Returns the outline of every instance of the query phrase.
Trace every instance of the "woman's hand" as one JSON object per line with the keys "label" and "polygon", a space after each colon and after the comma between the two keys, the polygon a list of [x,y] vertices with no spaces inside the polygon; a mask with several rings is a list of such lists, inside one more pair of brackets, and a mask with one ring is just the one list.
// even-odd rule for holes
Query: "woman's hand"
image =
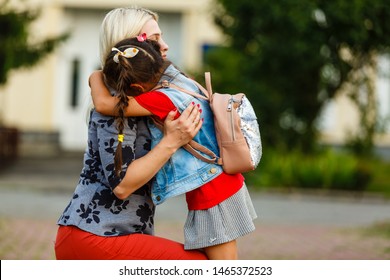
{"label": "woman's hand", "polygon": [[188,143],[198,133],[204,121],[200,118],[200,114],[199,107],[194,104],[190,104],[182,113],[178,119],[174,120],[177,111],[171,111],[166,118],[164,125],[164,138],[160,141],[166,140],[166,143],[170,145],[175,151],[182,146]]}

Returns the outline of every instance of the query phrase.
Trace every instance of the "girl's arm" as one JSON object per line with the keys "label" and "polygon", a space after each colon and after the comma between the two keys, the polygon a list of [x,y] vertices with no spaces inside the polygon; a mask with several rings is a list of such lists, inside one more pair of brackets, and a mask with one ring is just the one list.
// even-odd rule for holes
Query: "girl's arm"
{"label": "girl's arm", "polygon": [[176,114],[175,110],[169,113],[164,123],[164,136],[160,142],[149,152],[144,156],[135,160],[129,165],[125,175],[121,182],[113,190],[114,194],[120,199],[124,199],[126,198],[149,181],[163,166],[174,153],[182,146],[186,144],[196,135],[203,123],[200,117],[200,113],[198,107],[191,104],[181,115],[178,119],[174,120]]}
{"label": "girl's arm", "polygon": [[[104,82],[103,75],[102,71],[94,71],[89,78],[89,84],[91,91],[92,98],[96,111],[104,115],[115,116],[117,115],[115,107],[118,102],[118,98],[112,95],[106,86]],[[129,106],[127,106],[123,114],[128,117],[135,116],[149,116],[153,114],[143,107],[138,104],[134,98],[129,97]]]}

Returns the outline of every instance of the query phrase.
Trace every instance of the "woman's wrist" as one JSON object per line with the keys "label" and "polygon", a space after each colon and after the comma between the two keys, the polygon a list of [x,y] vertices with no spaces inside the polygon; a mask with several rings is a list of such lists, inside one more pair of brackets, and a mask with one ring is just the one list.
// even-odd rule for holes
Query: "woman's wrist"
{"label": "woman's wrist", "polygon": [[164,136],[161,140],[155,147],[155,148],[159,149],[162,153],[169,156],[170,157],[179,149],[181,145],[179,145],[175,139],[170,139],[169,136]]}

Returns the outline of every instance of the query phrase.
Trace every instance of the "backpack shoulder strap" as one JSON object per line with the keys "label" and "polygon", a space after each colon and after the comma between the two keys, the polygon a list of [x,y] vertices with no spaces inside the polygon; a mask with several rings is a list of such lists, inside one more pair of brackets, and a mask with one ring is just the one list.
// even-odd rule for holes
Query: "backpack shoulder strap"
{"label": "backpack shoulder strap", "polygon": [[184,88],[180,87],[173,83],[170,83],[166,80],[164,80],[152,89],[153,90],[157,90],[161,88],[173,88],[183,92],[192,96],[196,98],[198,98],[210,101],[211,95],[209,91],[207,90],[200,84],[197,81],[193,80],[192,80],[196,85],[202,92],[204,95],[204,96],[195,92],[188,90]]}
{"label": "backpack shoulder strap", "polygon": [[[216,156],[216,154],[207,148],[197,142],[193,140],[192,140],[187,144],[182,147],[185,149],[195,157],[203,161],[208,163],[222,165],[222,159]],[[203,156],[200,152],[201,152],[209,157]]]}
{"label": "backpack shoulder strap", "polygon": [[210,97],[213,94],[211,82],[211,76],[210,72],[205,72],[205,77],[206,87],[209,94]]}
{"label": "backpack shoulder strap", "polygon": [[211,82],[211,76],[210,72],[205,72],[205,77],[206,89],[196,81],[194,79],[193,81],[204,94],[207,97],[210,102],[211,100],[212,94],[213,94]]}
{"label": "backpack shoulder strap", "polygon": [[[208,163],[212,163],[222,165],[222,159],[217,157],[215,153],[210,150],[197,142],[193,140],[191,140],[191,141],[183,146],[181,146],[195,157],[203,161]],[[157,128],[163,131],[163,123],[161,120],[154,117],[151,117],[153,121]],[[200,152],[201,152],[209,157],[203,156]]]}

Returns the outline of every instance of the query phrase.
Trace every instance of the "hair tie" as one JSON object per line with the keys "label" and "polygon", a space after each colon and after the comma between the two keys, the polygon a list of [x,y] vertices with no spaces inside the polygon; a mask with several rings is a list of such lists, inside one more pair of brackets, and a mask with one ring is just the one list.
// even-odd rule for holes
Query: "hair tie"
{"label": "hair tie", "polygon": [[122,143],[124,139],[124,134],[118,134],[118,141]]}
{"label": "hair tie", "polygon": [[147,37],[146,33],[143,33],[141,34],[136,37],[139,42],[143,42],[146,41]]}
{"label": "hair tie", "polygon": [[123,52],[118,49],[114,47],[113,46],[112,51],[118,52],[114,55],[113,60],[117,63],[119,63],[119,55],[123,56],[127,58],[131,58],[137,55],[139,51],[137,48],[133,47],[125,49]]}

